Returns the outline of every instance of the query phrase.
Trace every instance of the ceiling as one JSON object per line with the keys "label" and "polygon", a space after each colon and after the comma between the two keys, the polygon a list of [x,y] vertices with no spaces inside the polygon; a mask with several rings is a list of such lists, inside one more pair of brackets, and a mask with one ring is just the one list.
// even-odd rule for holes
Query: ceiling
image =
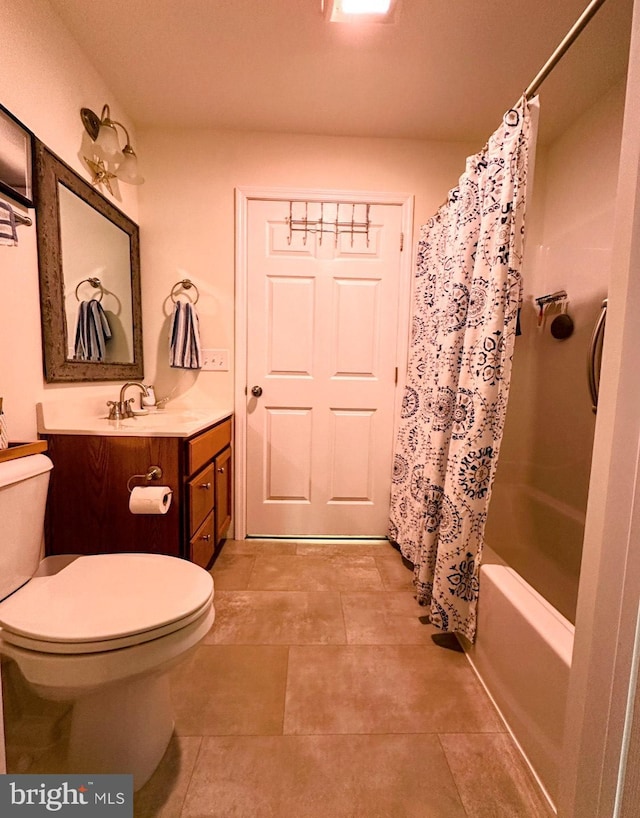
{"label": "ceiling", "polygon": [[[330,24],[321,11],[322,0],[57,0],[49,1],[138,127],[189,127],[355,136],[415,138],[438,140],[483,140],[494,130],[503,112],[515,102],[587,5],[587,0],[401,0],[393,24]],[[625,72],[633,0],[608,0],[541,90],[541,136],[550,139],[607,90]],[[106,100],[94,100],[97,112]]]}

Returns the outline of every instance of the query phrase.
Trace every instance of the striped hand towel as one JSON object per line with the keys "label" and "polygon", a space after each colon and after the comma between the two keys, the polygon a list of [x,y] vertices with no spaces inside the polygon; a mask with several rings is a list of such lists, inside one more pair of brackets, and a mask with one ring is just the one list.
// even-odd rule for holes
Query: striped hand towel
{"label": "striped hand towel", "polygon": [[170,331],[170,366],[175,368],[198,369],[202,368],[202,359],[199,334],[199,318],[192,302],[175,301]]}
{"label": "striped hand towel", "polygon": [[105,313],[100,303],[95,298],[88,301],[80,302],[77,321],[75,341],[74,360],[85,361],[105,361],[106,343],[111,337],[111,330]]}
{"label": "striped hand towel", "polygon": [[18,241],[16,226],[15,215],[12,207],[5,202],[0,201],[0,245],[17,245]]}

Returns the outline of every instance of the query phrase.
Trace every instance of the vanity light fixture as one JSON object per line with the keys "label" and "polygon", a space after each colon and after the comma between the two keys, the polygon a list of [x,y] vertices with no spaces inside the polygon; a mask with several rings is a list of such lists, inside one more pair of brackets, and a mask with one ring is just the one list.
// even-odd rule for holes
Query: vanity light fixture
{"label": "vanity light fixture", "polygon": [[381,22],[388,23],[393,21],[397,0],[329,0],[330,13],[329,18],[331,22]]}
{"label": "vanity light fixture", "polygon": [[[104,183],[112,193],[108,180],[115,178],[129,184],[142,184],[145,180],[139,175],[137,157],[130,143],[129,133],[122,123],[111,120],[109,106],[105,104],[99,117],[91,110],[87,108],[81,108],[81,118],[85,128],[93,143],[94,159],[84,158],[94,173],[93,185]],[[124,132],[126,140],[125,146],[121,149],[116,126],[120,127]]]}

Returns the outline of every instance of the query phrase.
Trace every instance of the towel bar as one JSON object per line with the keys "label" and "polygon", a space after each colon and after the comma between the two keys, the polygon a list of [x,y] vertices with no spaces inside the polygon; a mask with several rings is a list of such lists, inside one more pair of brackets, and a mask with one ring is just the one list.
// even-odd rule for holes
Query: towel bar
{"label": "towel bar", "polygon": [[18,212],[14,211],[14,216],[15,220],[18,224],[28,226],[32,226],[33,222],[31,218],[23,215]]}

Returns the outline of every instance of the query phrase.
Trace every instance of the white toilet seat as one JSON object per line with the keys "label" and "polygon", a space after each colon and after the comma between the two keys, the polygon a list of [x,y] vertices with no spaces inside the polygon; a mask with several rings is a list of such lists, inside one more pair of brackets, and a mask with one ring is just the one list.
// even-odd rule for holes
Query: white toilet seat
{"label": "white toilet seat", "polygon": [[119,649],[154,640],[186,627],[199,618],[211,607],[213,596],[213,579],[198,566],[179,558],[150,554],[106,554],[79,557],[52,576],[36,576],[0,604],[1,640],[27,650],[57,654],[95,653]]}

